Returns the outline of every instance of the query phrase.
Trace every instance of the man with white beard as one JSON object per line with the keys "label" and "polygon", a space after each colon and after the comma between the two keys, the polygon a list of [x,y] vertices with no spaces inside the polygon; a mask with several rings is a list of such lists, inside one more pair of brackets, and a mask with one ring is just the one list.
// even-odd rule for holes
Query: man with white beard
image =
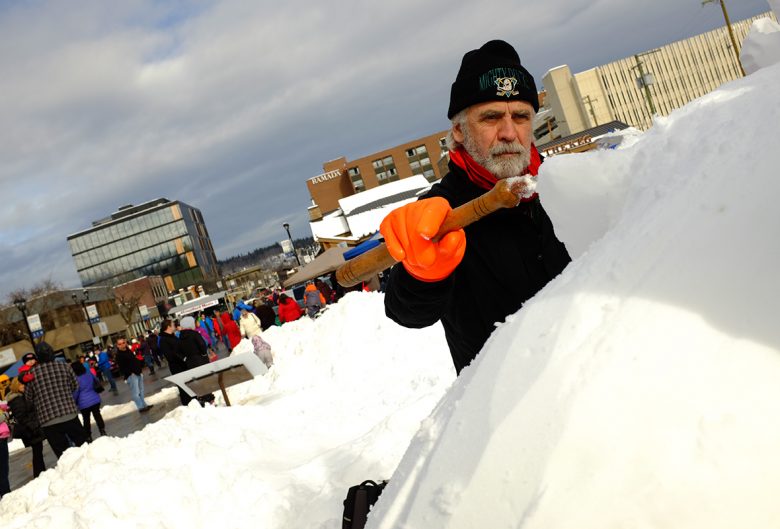
{"label": "man with white beard", "polygon": [[504,41],[494,40],[464,55],[460,69],[452,86],[448,117],[453,122],[447,139],[450,152],[449,173],[418,201],[394,210],[382,221],[381,228],[388,251],[400,263],[393,267],[386,290],[385,307],[388,316],[403,326],[417,328],[428,326],[441,319],[455,367],[458,373],[474,359],[495,327],[561,272],[570,261],[566,247],[556,238],[552,224],[535,192],[523,198],[516,207],[497,211],[461,230],[450,232],[436,242],[433,238],[450,210],[476,198],[492,188],[498,180],[528,174],[535,176],[542,160],[533,143],[532,122],[539,105],[534,79],[523,66],[515,49]]}

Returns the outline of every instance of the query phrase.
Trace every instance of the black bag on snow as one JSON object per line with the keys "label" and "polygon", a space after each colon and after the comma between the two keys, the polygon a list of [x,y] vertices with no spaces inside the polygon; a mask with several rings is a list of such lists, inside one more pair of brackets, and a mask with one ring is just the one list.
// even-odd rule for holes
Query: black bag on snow
{"label": "black bag on snow", "polygon": [[367,520],[367,515],[370,509],[377,501],[388,481],[383,481],[378,484],[371,480],[367,480],[360,484],[349,488],[346,499],[343,501],[344,509],[342,525],[342,529],[363,529]]}

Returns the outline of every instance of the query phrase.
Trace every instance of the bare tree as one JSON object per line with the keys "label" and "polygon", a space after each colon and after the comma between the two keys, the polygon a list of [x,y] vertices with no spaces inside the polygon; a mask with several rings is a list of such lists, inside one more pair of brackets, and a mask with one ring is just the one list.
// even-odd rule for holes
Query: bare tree
{"label": "bare tree", "polygon": [[140,301],[142,297],[140,294],[134,293],[118,293],[114,290],[114,298],[118,308],[120,315],[124,321],[128,331],[139,309]]}
{"label": "bare tree", "polygon": [[33,298],[40,297],[52,292],[60,290],[63,288],[60,282],[53,280],[49,277],[38,282],[28,289],[22,287],[11,291],[7,295],[7,300],[10,305],[17,299],[22,298],[29,300]]}
{"label": "bare tree", "polygon": [[[28,289],[24,288],[17,288],[7,294],[8,307],[0,311],[0,344],[7,344],[28,339],[25,324],[21,323],[21,330],[19,329],[20,325],[16,318],[21,319],[21,315],[13,305],[15,300],[22,298],[27,301],[27,314],[40,314],[43,318],[53,308],[52,299],[48,294],[62,289],[61,283],[53,280],[49,277],[38,282]],[[47,327],[44,323],[43,327],[44,335],[39,338],[37,342],[45,340]]]}
{"label": "bare tree", "polygon": [[51,278],[47,278],[34,285],[29,291],[29,295],[31,298],[43,296],[47,294],[61,290],[63,288],[61,283],[57,281],[52,280]]}

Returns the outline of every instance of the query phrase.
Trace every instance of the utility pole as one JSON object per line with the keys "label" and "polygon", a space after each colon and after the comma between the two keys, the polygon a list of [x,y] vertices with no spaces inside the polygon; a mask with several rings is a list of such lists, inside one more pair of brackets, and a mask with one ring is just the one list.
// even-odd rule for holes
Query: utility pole
{"label": "utility pole", "polygon": [[589,111],[593,119],[594,125],[594,127],[599,125],[595,114],[593,106],[593,102],[598,101],[598,98],[594,99],[591,99],[590,95],[588,95],[582,98],[584,103],[589,106]]}
{"label": "utility pole", "polygon": [[644,63],[639,59],[640,55],[644,55],[656,52],[654,51],[634,55],[637,64],[631,68],[633,69],[637,68],[639,75],[637,82],[639,87],[644,89],[645,97],[649,107],[652,120],[652,116],[656,115],[656,110],[649,87],[652,82],[652,75],[644,71],[643,65]]}
{"label": "utility pole", "polygon": [[[738,46],[736,41],[730,21],[724,1],[725,0],[719,0],[719,1],[723,14],[728,30],[736,58],[741,72],[743,77],[746,75],[740,59]],[[702,5],[709,3],[715,2],[717,0],[703,0]]]}

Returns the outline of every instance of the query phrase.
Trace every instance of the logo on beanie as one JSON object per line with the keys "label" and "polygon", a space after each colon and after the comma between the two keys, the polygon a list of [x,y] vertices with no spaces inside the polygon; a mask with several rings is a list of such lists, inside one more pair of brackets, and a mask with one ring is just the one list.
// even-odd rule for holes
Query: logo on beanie
{"label": "logo on beanie", "polygon": [[517,82],[517,79],[514,77],[500,77],[495,79],[495,83],[497,86],[497,96],[504,96],[509,97],[513,95],[517,95],[520,93],[514,89]]}

